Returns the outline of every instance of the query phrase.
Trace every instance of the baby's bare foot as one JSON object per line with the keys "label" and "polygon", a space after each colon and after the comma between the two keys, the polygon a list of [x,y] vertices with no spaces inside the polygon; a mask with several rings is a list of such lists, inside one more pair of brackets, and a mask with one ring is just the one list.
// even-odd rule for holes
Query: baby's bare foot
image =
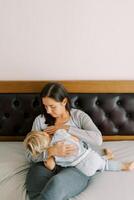
{"label": "baby's bare foot", "polygon": [[114,158],[114,155],[111,149],[105,148],[104,147],[103,151],[107,158],[108,160],[109,158],[109,160]]}
{"label": "baby's bare foot", "polygon": [[125,163],[123,165],[122,170],[124,170],[129,171],[134,170],[134,160],[133,162]]}
{"label": "baby's bare foot", "polygon": [[131,162],[129,166],[129,170],[133,170],[134,168],[134,162]]}

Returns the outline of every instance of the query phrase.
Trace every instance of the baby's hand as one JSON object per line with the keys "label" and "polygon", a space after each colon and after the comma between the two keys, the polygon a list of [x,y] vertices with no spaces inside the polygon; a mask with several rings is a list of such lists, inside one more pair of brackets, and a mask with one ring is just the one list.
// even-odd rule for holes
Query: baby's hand
{"label": "baby's hand", "polygon": [[49,169],[49,170],[53,170],[54,169],[56,164],[55,165],[55,161],[53,157],[48,158],[45,162],[44,160],[44,163],[45,167]]}
{"label": "baby's hand", "polygon": [[56,131],[60,129],[63,129],[68,130],[69,128],[69,126],[68,125],[60,124],[54,124],[56,125],[49,126],[45,129],[44,130],[47,134],[51,135],[55,134]]}

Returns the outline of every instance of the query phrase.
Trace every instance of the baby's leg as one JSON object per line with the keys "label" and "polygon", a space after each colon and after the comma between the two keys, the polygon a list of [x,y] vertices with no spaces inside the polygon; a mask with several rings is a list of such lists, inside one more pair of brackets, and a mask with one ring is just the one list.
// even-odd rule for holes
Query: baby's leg
{"label": "baby's leg", "polygon": [[112,160],[108,160],[106,161],[105,170],[108,171],[127,171],[134,170],[134,161],[132,162],[128,162],[124,163],[119,161]]}

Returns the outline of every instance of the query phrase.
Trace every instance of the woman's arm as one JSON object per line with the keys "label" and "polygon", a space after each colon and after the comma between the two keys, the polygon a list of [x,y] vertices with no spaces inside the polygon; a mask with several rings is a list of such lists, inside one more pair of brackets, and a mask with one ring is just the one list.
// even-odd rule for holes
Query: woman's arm
{"label": "woman's arm", "polygon": [[74,154],[77,150],[77,149],[76,145],[72,144],[66,144],[65,145],[66,141],[60,141],[58,142],[57,142],[50,147],[48,148],[47,153],[47,158],[48,158],[52,156],[56,156],[61,157],[70,156]]}
{"label": "woman's arm", "polygon": [[44,131],[42,130],[46,129],[47,125],[45,123],[45,119],[43,115],[38,115],[35,119],[32,126],[32,131]]}
{"label": "woman's arm", "polygon": [[98,128],[96,126],[93,122],[91,118],[84,112],[79,110],[74,110],[72,114],[72,118],[74,122],[76,125],[76,127],[74,126],[69,127],[68,132],[73,135],[76,136],[81,139],[87,143],[95,145],[101,145],[102,143],[102,135]]}

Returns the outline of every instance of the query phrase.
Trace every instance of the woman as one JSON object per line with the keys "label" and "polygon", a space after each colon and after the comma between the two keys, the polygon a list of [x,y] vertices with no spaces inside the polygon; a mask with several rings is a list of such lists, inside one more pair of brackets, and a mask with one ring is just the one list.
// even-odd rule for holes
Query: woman
{"label": "woman", "polygon": [[[27,176],[26,185],[30,200],[66,200],[77,195],[81,192],[86,188],[88,184],[89,178],[77,169],[73,167],[65,167],[67,168],[57,166],[53,171],[51,171],[44,167],[44,161],[53,156],[57,156],[61,157],[74,155],[77,151],[75,146],[70,144],[64,144],[64,140],[63,142],[58,142],[49,148],[48,151],[41,154],[37,158],[32,157],[29,151],[27,149],[27,158],[32,162],[29,172]],[[84,148],[88,148],[88,144],[92,144],[97,146],[102,144],[102,137],[100,132],[87,114],[80,110],[71,108],[69,96],[66,90],[61,84],[57,83],[49,82],[43,89],[41,93],[41,99],[43,111],[43,114],[37,116],[33,123],[32,131],[44,131],[51,135],[55,134],[56,130],[61,129],[67,130],[69,134],[73,135],[81,139],[83,143]]]}

